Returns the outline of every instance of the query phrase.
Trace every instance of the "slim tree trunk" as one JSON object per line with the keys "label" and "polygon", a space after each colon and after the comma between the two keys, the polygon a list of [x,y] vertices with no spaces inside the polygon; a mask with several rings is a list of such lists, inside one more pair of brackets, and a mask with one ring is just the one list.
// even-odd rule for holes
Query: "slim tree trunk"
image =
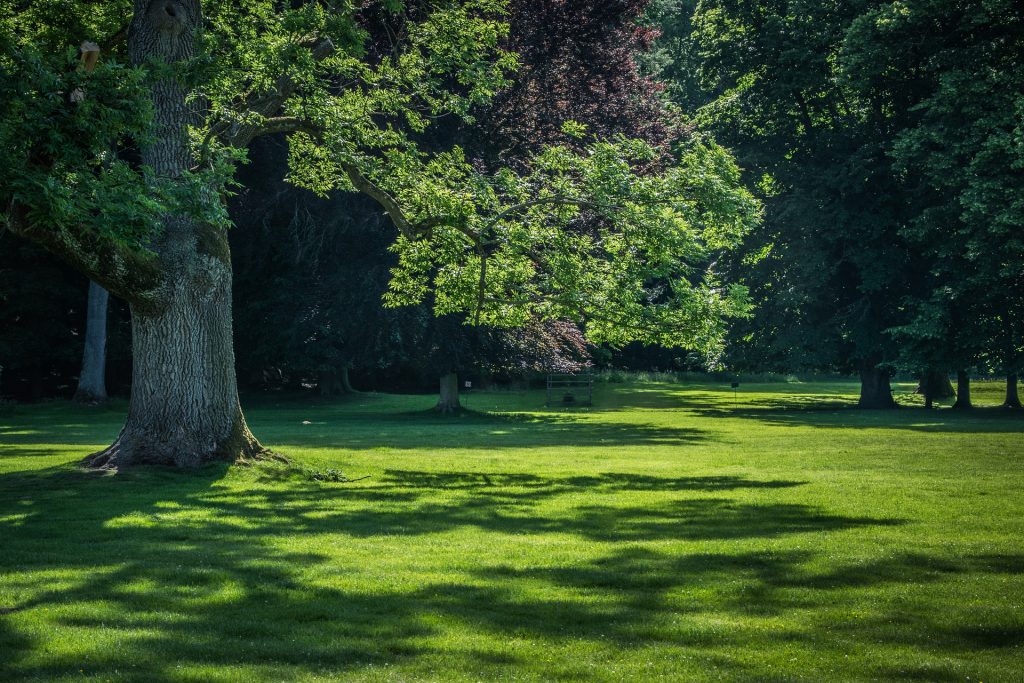
{"label": "slim tree trunk", "polygon": [[1018,376],[1014,373],[1009,373],[1006,379],[1006,397],[1002,407],[1012,409],[1019,409],[1023,407],[1018,392]]}
{"label": "slim tree trunk", "polygon": [[952,408],[960,410],[968,410],[972,408],[970,389],[970,379],[966,370],[957,370],[957,398]]}
{"label": "slim tree trunk", "polygon": [[895,408],[896,404],[892,395],[889,372],[878,367],[877,361],[863,361],[860,373],[861,389],[858,407],[869,409],[888,409]]}
{"label": "slim tree trunk", "polygon": [[109,295],[107,291],[95,282],[89,281],[86,326],[82,365],[77,390],[73,400],[88,403],[101,403],[107,401],[107,393],[105,383],[105,370],[107,335],[107,314]]}
{"label": "slim tree trunk", "polygon": [[458,375],[454,371],[441,376],[440,381],[440,386],[439,399],[436,406],[436,410],[444,414],[453,413],[459,411],[461,407],[459,396]]}
{"label": "slim tree trunk", "polygon": [[[142,462],[192,468],[215,459],[232,460],[264,451],[248,429],[239,404],[233,349],[231,291],[232,273],[226,235],[222,228],[202,223],[186,215],[166,215],[163,232],[153,243],[164,274],[163,305],[156,312],[132,307],[133,373],[128,419],[114,445],[86,460],[88,466],[115,468]],[[137,0],[128,38],[129,56],[136,65],[155,58],[171,64],[194,57],[194,41],[202,20],[199,0]],[[186,103],[187,88],[179,79],[165,76],[151,84],[155,118],[155,138],[141,150],[143,162],[164,178],[178,178],[192,163],[186,128],[196,121],[192,103]],[[208,201],[221,201],[212,191]]]}
{"label": "slim tree trunk", "polygon": [[342,390],[346,393],[357,393],[350,383],[349,370],[348,366],[343,366],[341,370],[340,379]]}

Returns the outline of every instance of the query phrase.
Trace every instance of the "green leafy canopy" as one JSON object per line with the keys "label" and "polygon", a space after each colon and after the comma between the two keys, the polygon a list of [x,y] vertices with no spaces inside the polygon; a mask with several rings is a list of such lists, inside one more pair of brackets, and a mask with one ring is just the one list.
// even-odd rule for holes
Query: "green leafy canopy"
{"label": "green leafy canopy", "polygon": [[[417,303],[432,291],[437,313],[467,312],[471,322],[517,326],[532,318],[583,320],[590,339],[618,344],[636,340],[718,352],[728,318],[744,315],[749,307],[744,289],[721,283],[715,268],[716,254],[734,247],[761,217],[759,203],[742,187],[739,171],[726,150],[698,137],[680,146],[669,165],[647,144],[631,139],[588,140],[585,128],[566,120],[566,132],[581,142],[578,148],[552,147],[537,151],[525,168],[484,173],[457,147],[425,143],[425,132],[438,120],[458,118],[471,125],[474,110],[514,79],[516,56],[500,49],[507,32],[502,0],[277,3],[270,0],[204,1],[194,57],[170,65],[151,60],[129,66],[116,41],[133,9],[124,2],[83,3],[70,0],[0,1],[0,91],[8,105],[0,115],[0,196],[5,206],[23,205],[34,222],[58,231],[70,226],[144,252],[167,213],[183,211],[208,224],[227,225],[221,197],[249,141],[259,134],[288,134],[291,145],[289,180],[316,193],[360,190],[378,201],[400,231],[392,249],[400,256],[386,300],[391,306]],[[169,78],[187,85],[194,115],[189,134],[196,166],[183,176],[167,179],[121,157],[156,135],[148,92],[155,82]],[[77,65],[75,48],[84,39],[106,46],[97,70],[87,73]],[[78,89],[86,95],[75,103],[66,96]]]}

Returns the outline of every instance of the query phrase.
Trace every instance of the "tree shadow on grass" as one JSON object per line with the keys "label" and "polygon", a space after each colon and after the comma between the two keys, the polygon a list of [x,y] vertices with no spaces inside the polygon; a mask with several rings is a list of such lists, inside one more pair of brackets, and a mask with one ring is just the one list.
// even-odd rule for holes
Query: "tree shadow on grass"
{"label": "tree shadow on grass", "polygon": [[790,480],[755,480],[738,476],[659,477],[632,473],[602,473],[595,475],[563,476],[542,476],[526,473],[480,472],[447,472],[400,470],[388,469],[383,473],[382,482],[386,485],[397,488],[430,489],[473,489],[507,487],[548,490],[554,493],[560,493],[575,490],[599,493],[626,491],[717,491],[738,489],[777,488],[789,488],[802,485],[807,482]]}
{"label": "tree shadow on grass", "polygon": [[[343,500],[350,505],[317,515],[315,525],[339,529],[356,538],[406,536],[445,533],[462,527],[507,534],[567,534],[598,541],[682,540],[766,537],[806,531],[837,530],[859,526],[900,524],[900,520],[845,517],[826,514],[811,506],[791,504],[740,504],[724,498],[672,499],[640,506],[576,505],[571,515],[557,516],[538,514],[538,505],[561,496],[594,498],[611,494],[645,492],[669,494],[685,492],[721,492],[744,489],[779,489],[800,486],[805,482],[786,480],[755,480],[733,476],[663,478],[629,473],[608,473],[591,476],[542,476],[518,473],[482,472],[439,472],[386,470],[379,481],[362,487],[323,489],[323,500]],[[272,509],[292,509],[305,504],[308,493],[288,491],[259,494],[272,500]],[[246,494],[232,493],[233,500],[245,500]]]}
{"label": "tree shadow on grass", "polygon": [[678,410],[723,409],[754,406],[766,407],[783,400],[787,407],[799,407],[832,409],[856,405],[857,397],[832,385],[795,385],[783,384],[757,385],[755,397],[747,387],[734,391],[727,385],[646,383],[640,384],[611,385],[599,393],[592,412],[601,413],[625,411],[671,409]]}
{"label": "tree shadow on grass", "polygon": [[[688,411],[699,417],[736,419],[779,426],[803,426],[827,428],[858,428],[897,429],[927,432],[969,432],[1024,433],[1024,411],[1009,411],[996,407],[980,407],[964,412],[952,410],[902,406],[892,410],[866,410],[858,408],[856,398],[836,393],[780,393],[767,396],[741,397],[737,403],[727,391],[688,391],[655,385],[650,387],[621,389],[616,392],[628,397],[639,394],[649,407],[672,407]],[[638,402],[624,398],[622,407],[635,408]]]}
{"label": "tree shadow on grass", "polygon": [[739,419],[785,427],[789,426],[850,429],[889,429],[936,433],[1024,433],[1024,411],[1007,411],[997,408],[976,408],[968,412],[902,407],[892,410],[862,410],[852,406],[808,406],[788,401],[780,400],[767,403],[762,407],[712,407],[695,410],[700,417]]}
{"label": "tree shadow on grass", "polygon": [[[580,640],[615,653],[665,645],[691,648],[688,654],[736,679],[756,680],[766,675],[742,661],[742,649],[808,643],[814,634],[795,627],[766,634],[749,626],[726,629],[698,626],[707,614],[729,619],[772,616],[833,603],[841,587],[872,588],[886,582],[925,583],[953,573],[988,571],[1020,574],[1024,558],[1014,555],[945,560],[906,555],[865,564],[809,571],[813,550],[678,553],[636,546],[640,541],[751,539],[825,533],[899,522],[837,515],[806,505],[748,504],[725,498],[683,498],[710,492],[793,487],[801,482],[748,480],[740,477],[672,478],[619,474],[555,477],[494,473],[390,471],[374,485],[344,487],[297,480],[229,480],[226,466],[216,465],[191,474],[145,468],[107,478],[63,468],[0,476],[0,596],[0,679],[94,676],[153,681],[189,677],[292,679],[302,675],[339,676],[385,665],[406,666],[407,678],[444,676],[445,671],[472,671],[487,679],[534,667],[529,653],[502,645],[520,637],[567,648]],[[345,538],[427,536],[463,527],[488,532],[497,544],[520,534],[567,534],[591,541],[615,542],[605,555],[526,566],[495,563],[492,557],[454,558],[444,578],[394,580],[338,551]],[[587,664],[567,658],[544,672],[551,678],[588,678]],[[614,505],[617,495],[633,491],[659,493],[649,506]],[[558,495],[586,503],[554,513],[546,503]],[[50,633],[81,641],[81,648],[56,647]],[[694,619],[693,628],[675,628],[678,619]],[[928,650],[930,633],[921,633],[917,645]]]}
{"label": "tree shadow on grass", "polygon": [[[432,411],[396,413],[384,406],[378,411],[353,412],[331,405],[311,408],[301,414],[311,419],[295,419],[293,424],[278,418],[262,425],[258,411],[249,420],[263,442],[286,451],[289,447],[364,450],[388,448],[397,449],[501,449],[538,448],[571,445],[576,448],[626,446],[682,446],[698,444],[709,440],[710,434],[703,429],[628,422],[604,422],[567,415],[465,412],[461,417],[441,416]],[[23,420],[0,426],[0,454],[20,457],[60,455],[59,449],[46,447],[50,444],[94,447],[111,442],[121,422],[101,423],[91,427]]]}
{"label": "tree shadow on grass", "polygon": [[[939,558],[925,554],[908,552],[866,562],[813,570],[811,551],[670,554],[631,546],[580,566],[518,569],[506,566],[493,566],[480,570],[481,575],[498,583],[538,583],[557,587],[568,594],[605,594],[635,613],[648,613],[654,620],[634,619],[620,624],[619,637],[633,643],[659,628],[657,615],[688,613],[696,615],[707,611],[707,597],[681,602],[673,598],[686,591],[716,587],[715,608],[732,614],[774,618],[795,610],[813,610],[848,599],[849,589],[875,589],[884,584],[919,586],[942,582],[959,574],[1024,574],[1024,555],[982,555],[958,558]],[[970,654],[978,649],[1011,648],[1022,644],[1021,624],[974,616],[975,624],[967,613],[950,612],[940,604],[937,611],[901,599],[902,609],[871,619],[852,617],[829,622],[828,627],[849,642],[893,641],[941,654]],[[817,643],[821,634],[809,628],[806,632],[785,631],[778,640]],[[740,644],[753,636],[738,629],[725,641]],[[952,679],[959,674],[947,670],[937,679]],[[535,615],[540,629],[548,615]],[[903,667],[892,666],[890,672],[906,671]],[[601,624],[601,628],[614,630],[613,624]]]}
{"label": "tree shadow on grass", "polygon": [[1024,410],[1009,411],[998,407],[979,407],[963,412],[945,408],[929,410],[922,407],[901,406],[893,410],[865,410],[857,408],[857,397],[830,390],[811,387],[781,385],[778,393],[753,397],[740,394],[736,399],[727,388],[716,390],[701,386],[649,385],[616,387],[609,390],[609,405],[595,408],[595,413],[642,409],[668,409],[683,410],[700,417],[736,419],[778,426],[803,426],[827,428],[863,428],[911,430],[925,432],[957,432],[1024,433]]}
{"label": "tree shadow on grass", "polygon": [[343,415],[312,422],[302,433],[293,429],[285,433],[271,434],[269,440],[282,447],[330,447],[357,450],[386,448],[401,449],[503,449],[563,447],[568,444],[575,448],[624,446],[678,446],[693,445],[709,440],[709,433],[702,429],[629,422],[604,422],[567,415],[548,415],[505,413],[467,413],[460,417],[439,416],[431,412]]}

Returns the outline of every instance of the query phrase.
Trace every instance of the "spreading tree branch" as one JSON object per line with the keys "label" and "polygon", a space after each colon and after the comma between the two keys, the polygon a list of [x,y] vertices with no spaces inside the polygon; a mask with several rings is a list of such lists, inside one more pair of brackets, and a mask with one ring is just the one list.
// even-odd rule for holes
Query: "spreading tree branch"
{"label": "spreading tree branch", "polygon": [[[288,74],[280,76],[271,90],[250,96],[237,108],[243,120],[253,115],[269,120],[291,118],[289,117],[275,117],[280,111],[282,106],[297,89],[297,82]],[[214,138],[226,145],[238,148],[247,147],[256,137],[281,131],[275,130],[274,126],[267,126],[267,121],[256,123],[242,123],[237,121],[221,120],[211,125],[203,145],[204,150]],[[318,38],[307,44],[315,61],[321,61],[332,55],[336,48],[329,38]]]}
{"label": "spreading tree branch", "polygon": [[482,232],[486,233],[507,218],[526,209],[536,206],[542,205],[575,206],[581,208],[588,208],[612,210],[619,210],[620,207],[613,205],[606,205],[587,200],[561,196],[554,196],[550,197],[540,198],[525,201],[508,207],[497,215],[487,223]]}
{"label": "spreading tree branch", "polygon": [[386,191],[364,176],[356,165],[349,162],[342,162],[343,169],[355,188],[374,199],[383,207],[395,226],[403,236],[412,239],[422,235],[426,230],[428,226],[415,224],[408,219],[397,200]]}
{"label": "spreading tree branch", "polygon": [[80,227],[66,227],[42,226],[32,221],[27,207],[15,201],[9,205],[3,219],[6,226],[12,233],[42,247],[94,281],[143,312],[156,312],[164,306],[164,279],[155,254],[131,249],[109,238]]}

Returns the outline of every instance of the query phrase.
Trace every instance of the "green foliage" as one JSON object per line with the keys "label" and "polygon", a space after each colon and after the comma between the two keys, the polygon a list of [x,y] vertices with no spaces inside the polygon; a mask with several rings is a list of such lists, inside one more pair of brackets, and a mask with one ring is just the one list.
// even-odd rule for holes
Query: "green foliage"
{"label": "green foliage", "polygon": [[409,170],[378,179],[426,220],[443,217],[425,238],[402,237],[394,245],[400,259],[388,298],[391,305],[421,302],[428,291],[435,291],[437,313],[466,312],[487,325],[523,325],[529,318],[586,320],[586,334],[592,341],[622,344],[636,339],[715,352],[721,343],[724,319],[746,314],[748,304],[742,288],[722,286],[709,264],[716,252],[734,247],[759,218],[759,205],[740,184],[738,171],[728,154],[715,144],[695,141],[682,152],[678,164],[661,173],[642,173],[638,169],[652,160],[656,151],[641,141],[622,139],[610,142],[592,141],[583,152],[552,146],[530,159],[528,174],[506,170],[493,177],[481,175],[455,150],[425,164],[406,158]]}
{"label": "green foliage", "polygon": [[[585,319],[590,339],[617,344],[637,340],[694,347],[715,356],[721,348],[726,318],[744,315],[750,304],[741,286],[725,284],[713,264],[720,252],[733,248],[758,220],[758,204],[743,188],[729,154],[714,144],[695,140],[679,153],[678,163],[651,174],[659,153],[645,143],[629,139],[591,140],[582,151],[554,146],[537,152],[523,168],[484,174],[456,147],[425,135],[432,123],[448,117],[472,124],[474,111],[507,85],[518,59],[499,47],[508,32],[502,0],[445,0],[440,2],[300,3],[285,7],[271,0],[205,2],[195,57],[170,65],[151,58],[132,68],[121,65],[115,49],[89,75],[77,67],[73,47],[81,35],[111,36],[111,14],[99,12],[96,27],[68,26],[72,34],[50,31],[56,0],[36,0],[32,10],[2,24],[5,45],[3,91],[13,102],[0,121],[5,166],[0,199],[27,206],[30,220],[59,230],[68,224],[131,249],[145,250],[166,214],[183,214],[222,227],[228,224],[221,199],[251,137],[271,132],[290,132],[290,181],[324,196],[334,190],[367,192],[385,207],[401,233],[394,247],[400,259],[388,299],[391,305],[418,303],[431,292],[437,314],[469,313],[471,322],[512,327],[537,319]],[[146,91],[162,78],[185,84],[195,113],[190,134],[196,166],[177,178],[156,178],[148,169],[120,160],[114,152],[147,144],[157,135]],[[61,96],[78,88],[86,95],[77,105]],[[567,133],[585,137],[585,128],[565,122]]]}
{"label": "green foliage", "polygon": [[699,50],[692,22],[698,0],[652,0],[647,9],[645,18],[660,34],[649,52],[641,57],[644,69],[665,84],[665,93],[669,101],[677,105],[685,114],[690,115],[713,98],[702,86],[700,79],[700,63]]}
{"label": "green foliage", "polygon": [[[693,5],[693,16],[682,20],[663,9],[656,15],[667,28],[662,48],[674,56],[658,68],[676,80],[669,92],[682,107],[690,107],[697,126],[712,131],[721,143],[734,150],[750,184],[756,186],[765,203],[765,220],[723,265],[730,279],[748,284],[757,311],[754,318],[736,326],[733,362],[754,369],[847,371],[897,360],[896,344],[887,330],[906,321],[904,300],[911,292],[917,265],[904,228],[908,219],[908,192],[889,153],[901,109],[882,105],[844,76],[843,57],[848,33],[863,14],[879,4],[869,1],[836,3],[799,0],[769,3],[739,3],[728,0],[703,0]],[[680,72],[671,60],[692,66]]]}
{"label": "green foliage", "polygon": [[[85,225],[93,233],[136,245],[156,229],[162,205],[152,179],[144,170],[136,172],[112,154],[114,145],[144,138],[152,112],[140,70],[123,67],[115,62],[101,62],[90,75],[77,68],[77,55],[45,43],[48,35],[25,35],[29,28],[44,28],[28,23],[36,15],[29,11],[0,25],[0,99],[6,104],[0,112],[0,199],[5,207],[16,201],[27,207],[30,219],[58,230]],[[70,96],[75,92],[83,94],[77,103]]]}
{"label": "green foliage", "polygon": [[847,82],[889,112],[894,134],[889,153],[900,172],[912,213],[903,232],[919,250],[927,268],[927,281],[908,304],[913,319],[897,331],[910,344],[908,359],[954,368],[985,364],[1009,372],[1024,364],[1024,294],[1024,192],[1021,114],[1024,109],[1024,69],[1019,58],[1024,46],[1020,28],[1024,15],[1018,2],[994,0],[951,5],[942,2],[886,3],[860,17],[850,28],[841,60]]}

